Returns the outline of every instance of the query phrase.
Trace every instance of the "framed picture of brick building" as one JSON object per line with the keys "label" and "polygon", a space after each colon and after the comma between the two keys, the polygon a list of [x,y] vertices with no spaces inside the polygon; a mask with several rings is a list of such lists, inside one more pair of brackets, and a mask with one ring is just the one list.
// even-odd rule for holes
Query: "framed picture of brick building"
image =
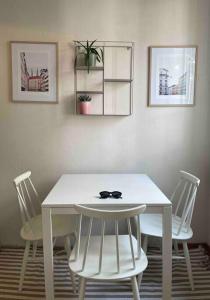
{"label": "framed picture of brick building", "polygon": [[153,46],[149,48],[149,97],[148,106],[193,106],[195,103],[195,88],[196,74],[197,52],[197,46]]}
{"label": "framed picture of brick building", "polygon": [[17,102],[58,103],[58,70],[57,61],[58,47],[57,43],[31,42],[11,42],[11,51],[12,73],[12,101]]}

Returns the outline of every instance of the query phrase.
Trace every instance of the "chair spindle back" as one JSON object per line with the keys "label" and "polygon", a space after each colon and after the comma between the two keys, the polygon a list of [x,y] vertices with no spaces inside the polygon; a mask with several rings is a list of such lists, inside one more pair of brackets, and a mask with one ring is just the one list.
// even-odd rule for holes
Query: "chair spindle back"
{"label": "chair spindle back", "polygon": [[171,197],[171,202],[174,203],[173,207],[174,211],[174,216],[177,217],[181,218],[181,221],[178,227],[177,234],[178,236],[182,229],[186,230],[184,231],[189,231],[191,223],[194,207],[196,197],[197,189],[200,183],[200,179],[199,179],[193,175],[184,171],[180,171],[180,178],[178,183]]}
{"label": "chair spindle back", "polygon": [[[76,245],[76,255],[75,259],[77,260],[80,252],[80,243],[81,239],[82,223],[83,217],[88,217],[89,222],[85,244],[83,260],[82,265],[82,272],[85,268],[86,262],[92,229],[94,219],[100,220],[101,226],[100,242],[100,246],[98,258],[98,273],[102,273],[103,248],[105,236],[106,222],[110,221],[114,222],[115,232],[116,246],[114,250],[116,251],[117,273],[120,273],[120,260],[119,237],[119,220],[126,220],[127,224],[128,233],[131,253],[132,263],[132,268],[135,269],[135,260],[140,258],[141,250],[141,243],[140,220],[140,214],[143,213],[146,207],[147,206],[143,205],[129,209],[123,210],[116,210],[112,211],[106,210],[100,210],[92,208],[85,207],[80,205],[75,205],[76,211],[80,214],[78,230],[78,235]],[[131,222],[130,221],[132,217],[137,217],[138,226],[137,227],[137,249],[134,249],[132,238]]]}
{"label": "chair spindle back", "polygon": [[[14,179],[14,183],[17,193],[18,201],[20,209],[21,217],[23,225],[27,222],[33,217],[37,215],[36,209],[38,203],[38,207],[39,211],[41,209],[41,205],[38,194],[34,186],[30,177],[31,177],[31,171],[27,171]],[[34,198],[36,199],[37,203],[33,202]]]}

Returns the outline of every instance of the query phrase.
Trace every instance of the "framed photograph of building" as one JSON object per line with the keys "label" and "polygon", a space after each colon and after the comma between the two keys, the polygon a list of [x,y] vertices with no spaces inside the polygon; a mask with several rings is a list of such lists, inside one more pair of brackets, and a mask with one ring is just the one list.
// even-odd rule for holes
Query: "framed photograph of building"
{"label": "framed photograph of building", "polygon": [[192,106],[196,103],[194,97],[195,93],[196,67],[197,58],[197,46],[153,46],[149,48],[149,97],[148,106]]}
{"label": "framed photograph of building", "polygon": [[57,43],[31,42],[11,42],[11,51],[12,73],[12,102],[17,102],[58,103],[58,70],[57,61],[58,47]]}

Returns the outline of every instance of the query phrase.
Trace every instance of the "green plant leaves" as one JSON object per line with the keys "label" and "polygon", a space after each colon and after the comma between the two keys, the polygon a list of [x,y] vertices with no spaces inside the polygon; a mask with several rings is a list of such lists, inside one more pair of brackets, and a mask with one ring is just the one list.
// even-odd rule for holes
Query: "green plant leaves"
{"label": "green plant leaves", "polygon": [[85,49],[86,53],[85,52],[86,56],[86,59],[88,74],[90,70],[90,55],[91,53],[96,55],[96,59],[99,63],[100,62],[102,61],[104,64],[104,54],[102,49],[100,47],[100,54],[98,51],[96,46],[93,46],[96,41],[97,40],[95,40],[91,42],[87,40],[85,45],[79,41],[76,41],[76,43],[77,43]]}

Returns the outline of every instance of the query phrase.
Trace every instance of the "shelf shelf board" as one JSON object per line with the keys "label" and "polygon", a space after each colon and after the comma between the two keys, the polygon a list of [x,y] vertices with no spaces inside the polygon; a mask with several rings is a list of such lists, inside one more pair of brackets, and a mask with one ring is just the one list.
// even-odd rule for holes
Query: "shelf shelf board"
{"label": "shelf shelf board", "polygon": [[84,117],[89,116],[106,116],[104,117],[109,116],[111,116],[109,117],[114,116],[120,117],[124,116],[128,116],[132,115],[130,113],[128,114],[102,114],[104,113],[98,114],[92,114],[94,113],[90,114],[81,114],[78,112],[77,111],[76,115],[86,116]]}
{"label": "shelf shelf board", "polygon": [[[96,66],[94,67],[90,67],[89,70],[92,71],[103,71],[104,69],[104,67]],[[88,67],[86,66],[78,66],[77,65],[76,70],[83,70],[87,71],[88,69]]]}
{"label": "shelf shelf board", "polygon": [[128,83],[132,82],[132,79],[119,79],[109,78],[111,79],[108,78],[103,80],[105,81],[103,82],[128,82]]}
{"label": "shelf shelf board", "polygon": [[103,94],[103,91],[91,91],[85,90],[87,91],[76,91],[77,94]]}

